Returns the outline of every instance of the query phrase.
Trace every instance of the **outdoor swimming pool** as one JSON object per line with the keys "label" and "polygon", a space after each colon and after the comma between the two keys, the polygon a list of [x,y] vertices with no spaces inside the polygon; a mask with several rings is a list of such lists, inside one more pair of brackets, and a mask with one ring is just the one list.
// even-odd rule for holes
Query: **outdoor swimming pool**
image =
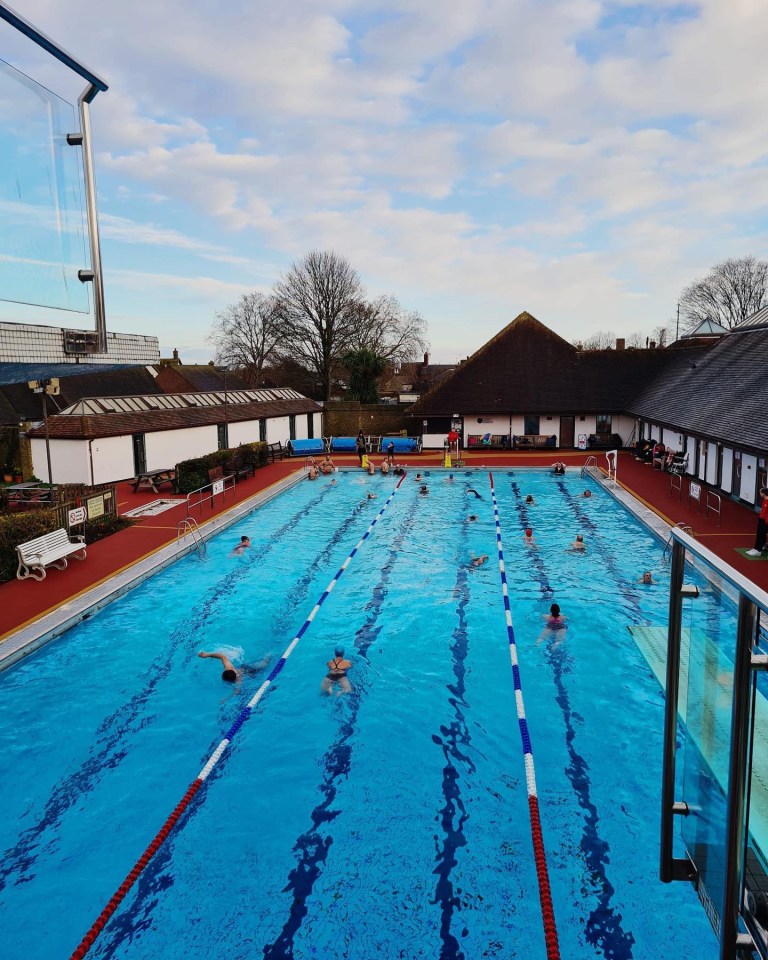
{"label": "outdoor swimming pool", "polygon": [[[93,946],[88,956],[126,958],[281,958],[546,957],[487,472],[431,472],[428,497],[407,477],[303,636],[281,673]],[[71,954],[269,670],[234,686],[221,682],[219,665],[195,656],[200,649],[241,653],[245,662],[276,662],[394,487],[396,479],[345,474],[300,484],[210,543],[205,560],[191,554],[0,677],[0,732],[3,762],[0,889],[0,934],[8,960],[46,960]],[[690,885],[657,881],[663,710],[661,689],[627,628],[666,623],[666,571],[659,542],[591,481],[536,471],[503,469],[493,473],[561,955],[571,958],[717,957],[716,939]],[[340,642],[353,662],[351,696],[322,698],[319,689],[326,662]],[[537,640],[553,600],[568,618],[566,637]],[[249,534],[254,547],[239,558],[228,554],[240,534]],[[586,538],[584,555],[567,551],[577,532]],[[483,567],[467,568],[470,553],[490,555]],[[536,548],[523,544],[524,527],[534,529]],[[656,585],[637,584],[644,569],[652,570]]]}

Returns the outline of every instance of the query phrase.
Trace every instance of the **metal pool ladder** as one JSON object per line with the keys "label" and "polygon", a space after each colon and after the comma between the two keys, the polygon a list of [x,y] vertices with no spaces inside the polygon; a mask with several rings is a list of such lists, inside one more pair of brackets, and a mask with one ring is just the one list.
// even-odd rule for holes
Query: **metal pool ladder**
{"label": "metal pool ladder", "polygon": [[194,543],[201,558],[206,555],[206,545],[199,528],[197,522],[194,518],[188,517],[179,522],[177,528],[177,544],[183,540],[186,540],[187,536],[191,536]]}
{"label": "metal pool ladder", "polygon": [[597,458],[593,455],[587,456],[587,458],[581,469],[581,473],[580,474],[582,478],[587,474],[591,468],[597,468]]}

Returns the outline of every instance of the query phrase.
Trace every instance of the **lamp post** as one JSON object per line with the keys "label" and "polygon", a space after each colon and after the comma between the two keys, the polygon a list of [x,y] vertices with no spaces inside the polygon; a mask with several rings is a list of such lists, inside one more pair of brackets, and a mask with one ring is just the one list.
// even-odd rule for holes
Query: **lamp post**
{"label": "lamp post", "polygon": [[46,448],[46,452],[48,472],[48,483],[53,488],[49,430],[47,412],[47,395],[58,395],[60,391],[59,382],[58,378],[49,378],[35,381],[29,381],[28,385],[33,392],[41,394]]}

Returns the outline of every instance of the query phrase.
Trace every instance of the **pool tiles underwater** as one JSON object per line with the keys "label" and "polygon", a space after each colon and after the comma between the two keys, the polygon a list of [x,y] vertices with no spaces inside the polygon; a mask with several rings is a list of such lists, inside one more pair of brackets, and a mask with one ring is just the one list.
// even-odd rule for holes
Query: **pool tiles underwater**
{"label": "pool tiles underwater", "polygon": [[[256,957],[545,957],[545,949],[502,604],[488,474],[458,474],[453,482],[434,471],[426,498],[407,480],[320,610],[271,689],[92,948],[89,957]],[[252,662],[268,654],[273,665],[394,487],[394,480],[339,473],[336,483],[301,484],[211,543],[205,561],[189,556],[0,678],[4,781],[0,889],[0,934],[8,960],[67,957],[146,847],[264,675],[230,688],[219,680],[218,664],[196,658],[198,649],[230,649]],[[565,957],[655,958],[671,955],[717,956],[716,941],[692,890],[684,884],[661,885],[656,877],[663,697],[626,626],[665,622],[665,573],[658,544],[601,490],[582,500],[585,481],[533,472],[495,473],[511,598],[561,953]],[[351,696],[324,698],[318,693],[325,662],[338,642],[353,659]],[[538,640],[544,614],[554,598],[570,620],[565,641]],[[227,555],[241,533],[250,534],[254,548],[238,559]],[[588,540],[586,556],[566,552],[577,531]],[[648,589],[635,582],[646,567],[662,582]],[[483,568],[467,569],[469,553],[490,555]],[[538,548],[523,545],[522,529],[533,526]]]}

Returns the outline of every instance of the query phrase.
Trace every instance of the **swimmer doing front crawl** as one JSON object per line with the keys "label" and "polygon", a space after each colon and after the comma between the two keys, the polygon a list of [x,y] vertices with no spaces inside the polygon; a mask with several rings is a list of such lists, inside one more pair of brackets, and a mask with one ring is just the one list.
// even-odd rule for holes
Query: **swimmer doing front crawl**
{"label": "swimmer doing front crawl", "polygon": [[197,657],[204,658],[211,658],[219,660],[223,666],[222,680],[229,682],[235,682],[243,676],[255,674],[266,668],[269,662],[269,657],[265,657],[257,663],[248,665],[244,664],[237,670],[232,662],[226,654],[218,651],[212,652],[200,651]]}

